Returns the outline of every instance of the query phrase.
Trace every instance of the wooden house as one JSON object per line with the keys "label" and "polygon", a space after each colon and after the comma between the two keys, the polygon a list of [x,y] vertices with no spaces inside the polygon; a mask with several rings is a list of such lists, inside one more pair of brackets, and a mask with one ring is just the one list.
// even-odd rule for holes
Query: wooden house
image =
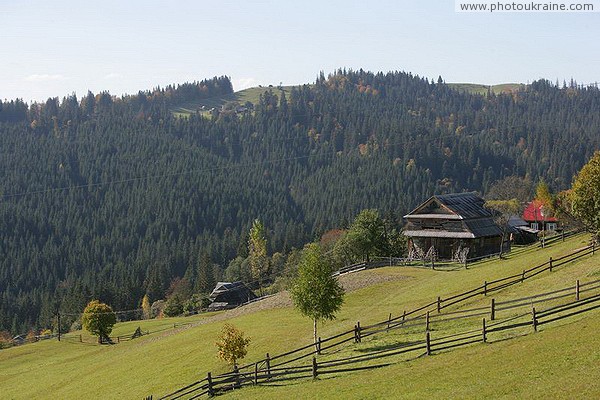
{"label": "wooden house", "polygon": [[404,234],[409,237],[409,252],[416,258],[426,258],[433,257],[440,260],[461,260],[482,257],[498,253],[503,245],[503,251],[509,251],[510,243],[506,237],[503,244],[503,230],[493,221],[493,212],[484,207],[484,200],[474,193],[459,193],[433,196],[405,216],[406,224]]}
{"label": "wooden house", "polygon": [[218,310],[234,308],[257,298],[257,297],[243,282],[240,281],[236,282],[218,282],[209,296],[211,303],[209,306],[209,311],[214,311]]}
{"label": "wooden house", "polygon": [[549,210],[545,210],[542,202],[538,200],[534,200],[528,204],[524,210],[522,219],[527,222],[531,229],[542,231],[555,231],[558,225],[558,221],[556,217],[551,216]]}

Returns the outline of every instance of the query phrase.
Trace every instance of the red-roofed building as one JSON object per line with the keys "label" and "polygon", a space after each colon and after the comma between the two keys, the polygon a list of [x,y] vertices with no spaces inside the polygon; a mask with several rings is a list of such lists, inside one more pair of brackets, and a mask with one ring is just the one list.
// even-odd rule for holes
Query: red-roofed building
{"label": "red-roofed building", "polygon": [[550,212],[549,210],[545,210],[542,202],[538,200],[534,200],[528,204],[523,213],[522,219],[528,223],[530,228],[537,230],[542,230],[555,231],[557,228],[558,221],[555,217],[548,215]]}

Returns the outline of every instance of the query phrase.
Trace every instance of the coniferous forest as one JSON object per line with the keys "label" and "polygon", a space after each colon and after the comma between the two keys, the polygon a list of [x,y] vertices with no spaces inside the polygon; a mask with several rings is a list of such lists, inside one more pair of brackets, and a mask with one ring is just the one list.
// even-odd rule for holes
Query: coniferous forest
{"label": "coniferous forest", "polygon": [[164,298],[176,278],[185,278],[196,291],[207,291],[237,256],[246,257],[248,233],[254,219],[260,219],[267,230],[269,253],[286,254],[334,228],[345,228],[361,209],[374,208],[401,224],[401,216],[432,194],[465,191],[485,192],[494,181],[510,175],[546,180],[554,191],[568,188],[575,174],[600,145],[600,89],[539,80],[516,92],[483,95],[460,92],[443,83],[401,72],[381,73],[340,70],[328,76],[321,73],[313,84],[295,87],[288,95],[276,88],[265,92],[255,106],[240,112],[230,110],[180,117],[170,112],[177,104],[232,94],[232,84],[227,76],[155,89],[119,98],[104,92],[50,99],[42,103],[27,104],[20,100],[0,101],[0,329],[17,333],[50,325],[55,311],[80,312],[88,301],[97,297],[117,310],[138,308],[145,293],[152,301]]}

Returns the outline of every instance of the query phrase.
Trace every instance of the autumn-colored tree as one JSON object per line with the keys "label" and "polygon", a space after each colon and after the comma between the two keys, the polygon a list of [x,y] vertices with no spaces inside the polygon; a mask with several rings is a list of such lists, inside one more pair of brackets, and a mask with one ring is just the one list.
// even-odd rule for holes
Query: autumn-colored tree
{"label": "autumn-colored tree", "polygon": [[143,314],[143,319],[150,319],[151,317],[151,306],[148,295],[147,294],[143,297],[142,301],[141,306]]}
{"label": "autumn-colored tree", "polygon": [[253,223],[253,224],[249,234],[248,246],[250,267],[252,278],[257,281],[259,285],[260,294],[262,297],[262,282],[268,271],[269,264],[267,254],[267,243],[264,226],[257,218]]}
{"label": "autumn-colored tree", "polygon": [[7,348],[11,346],[12,344],[12,338],[11,334],[7,331],[0,331],[0,349]]}
{"label": "autumn-colored tree", "polygon": [[593,230],[596,238],[600,232],[600,151],[596,151],[593,156],[586,165],[584,165],[575,178],[572,186],[571,197],[573,214],[583,222],[588,228]]}
{"label": "autumn-colored tree", "polygon": [[244,337],[243,332],[232,325],[226,323],[223,327],[216,343],[215,344],[218,349],[218,358],[235,367],[238,360],[243,359],[247,353],[247,348],[251,340],[252,339]]}
{"label": "autumn-colored tree", "polygon": [[99,343],[102,343],[103,339],[108,339],[113,327],[116,322],[116,316],[112,309],[109,305],[102,303],[98,300],[91,300],[84,310],[82,317],[82,326],[88,331],[94,335],[98,336]]}

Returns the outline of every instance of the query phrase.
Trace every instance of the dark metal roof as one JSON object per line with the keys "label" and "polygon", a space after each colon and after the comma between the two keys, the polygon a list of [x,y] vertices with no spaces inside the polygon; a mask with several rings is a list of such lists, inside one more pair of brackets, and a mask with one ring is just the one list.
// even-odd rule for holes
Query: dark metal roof
{"label": "dark metal roof", "polygon": [[218,282],[215,288],[211,293],[209,297],[213,302],[220,302],[227,303],[230,305],[239,305],[256,298],[256,296],[243,282],[239,281],[240,282]]}
{"label": "dark metal roof", "polygon": [[492,218],[484,218],[480,219],[474,220],[469,220],[465,221],[467,228],[472,232],[475,237],[501,236],[503,233],[499,226],[495,224]]}
{"label": "dark metal roof", "polygon": [[[405,232],[406,236],[423,237],[469,238],[475,238],[497,236],[502,236],[502,229],[494,222],[492,211],[484,207],[484,200],[474,193],[459,193],[455,194],[450,194],[433,196],[413,210],[412,212],[405,216],[409,223]],[[418,220],[431,220],[429,219],[450,220],[460,220],[463,227],[462,231],[433,229],[414,229],[421,226]]]}
{"label": "dark metal roof", "polygon": [[461,219],[484,218],[493,217],[492,212],[484,207],[485,201],[476,194],[472,192],[460,193],[441,195],[435,195],[431,197],[408,214],[404,218],[415,218],[422,215],[428,215],[432,213],[419,214],[419,211],[425,208],[434,201],[457,216],[450,216],[453,214],[440,214],[439,218],[456,219]]}
{"label": "dark metal roof", "polygon": [[471,218],[492,217],[492,212],[484,207],[485,201],[474,193],[459,193],[457,194],[452,194],[432,196],[445,206],[466,219]]}

